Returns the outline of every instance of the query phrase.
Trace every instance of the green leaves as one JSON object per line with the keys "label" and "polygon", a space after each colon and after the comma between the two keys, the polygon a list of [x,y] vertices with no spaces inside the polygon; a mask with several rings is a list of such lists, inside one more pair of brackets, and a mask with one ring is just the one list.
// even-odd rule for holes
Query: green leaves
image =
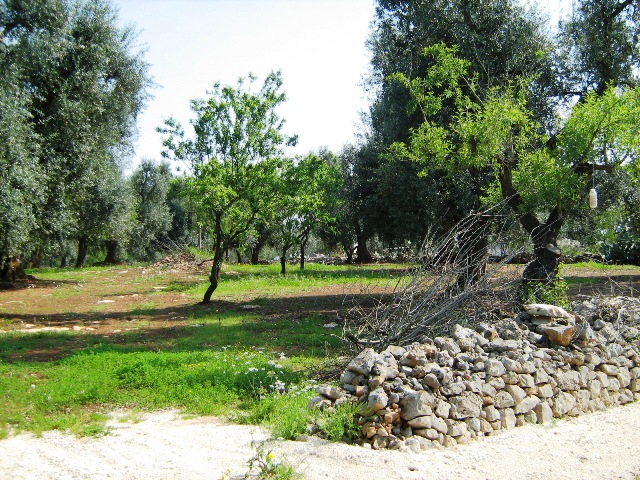
{"label": "green leaves", "polygon": [[[487,90],[482,99],[474,96],[475,82],[465,78],[466,68],[464,63],[455,60],[455,50],[440,45],[426,51],[435,62],[427,70],[424,79],[417,78],[410,81],[401,75],[393,76],[410,90],[414,100],[425,115],[425,121],[412,131],[409,144],[396,143],[391,146],[389,156],[398,159],[409,159],[419,162],[427,172],[443,169],[452,174],[461,171],[491,171],[496,182],[487,189],[488,197],[496,201],[495,193],[501,191],[501,197],[518,196],[518,210],[536,212],[575,202],[579,197],[588,174],[636,160],[640,140],[637,125],[640,115],[640,88],[609,88],[602,94],[591,93],[570,110],[553,142],[534,118],[527,100],[529,80],[518,79],[505,86]],[[451,97],[455,99],[455,109],[448,126],[436,123],[436,116]],[[459,85],[466,85],[470,95],[464,94]]]}
{"label": "green leaves", "polygon": [[240,78],[235,86],[223,86],[216,82],[206,99],[191,100],[193,137],[187,138],[181,125],[170,117],[158,131],[163,133],[164,157],[184,162],[188,168],[187,193],[197,210],[198,222],[208,230],[213,240],[214,249],[217,255],[235,245],[252,229],[259,218],[270,217],[273,201],[280,192],[279,175],[283,162],[284,146],[295,142],[295,137],[290,137],[282,133],[284,122],[276,113],[276,108],[286,100],[286,95],[281,91],[282,77],[280,72],[269,74],[257,93],[252,87],[257,78],[250,74],[247,79]]}
{"label": "green leaves", "polygon": [[[65,241],[73,235],[87,236],[96,234],[95,224],[106,224],[107,218],[90,219],[91,225],[83,221],[88,210],[108,199],[100,193],[106,191],[113,172],[121,170],[121,164],[135,130],[135,118],[144,106],[150,82],[142,52],[134,51],[135,33],[131,27],[122,29],[117,26],[116,11],[108,1],[28,0],[7,3],[0,8],[0,97],[14,98],[15,107],[1,105],[0,116],[19,114],[20,121],[12,121],[7,133],[8,148],[0,153],[0,163],[10,160],[17,168],[12,167],[13,185],[0,185],[9,201],[0,205],[0,215],[13,216],[12,223],[24,224],[20,240],[0,247],[0,256],[20,254],[29,247],[45,248]],[[20,162],[12,151],[21,145],[29,146]],[[21,189],[25,194],[22,200],[15,189]],[[23,211],[17,217],[9,211]]]}

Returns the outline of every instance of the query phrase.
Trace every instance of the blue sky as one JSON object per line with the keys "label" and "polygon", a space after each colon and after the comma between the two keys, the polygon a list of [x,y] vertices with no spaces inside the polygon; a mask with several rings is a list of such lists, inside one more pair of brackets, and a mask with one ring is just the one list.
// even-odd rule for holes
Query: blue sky
{"label": "blue sky", "polygon": [[[260,83],[270,71],[281,70],[288,99],[278,112],[286,121],[285,132],[299,135],[299,144],[288,153],[305,154],[325,146],[337,153],[345,144],[354,142],[360,123],[360,112],[367,109],[363,80],[368,71],[369,55],[365,45],[374,11],[374,0],[113,0],[120,11],[120,23],[125,24],[134,23],[140,32],[139,43],[147,48],[146,59],[151,65],[151,73],[158,85],[152,92],[154,97],[139,120],[139,138],[136,144],[135,164],[142,158],[160,159],[161,137],[155,130],[169,114],[175,116],[187,129],[190,117],[189,99],[206,97],[206,91],[216,82],[233,85],[240,76],[244,77],[250,72],[258,76]],[[540,0],[541,7],[550,13],[555,24],[558,13],[569,8],[572,0]],[[523,0],[535,4],[535,0]]]}

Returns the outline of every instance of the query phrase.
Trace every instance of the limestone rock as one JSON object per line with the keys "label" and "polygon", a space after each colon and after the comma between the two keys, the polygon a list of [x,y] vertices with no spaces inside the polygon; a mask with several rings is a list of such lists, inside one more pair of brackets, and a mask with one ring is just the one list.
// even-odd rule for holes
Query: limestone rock
{"label": "limestone rock", "polygon": [[388,397],[382,388],[377,388],[369,394],[367,402],[367,409],[370,411],[377,411],[383,409],[387,406],[388,401]]}
{"label": "limestone rock", "polygon": [[485,364],[485,368],[486,374],[492,376],[496,377],[500,377],[506,373],[506,369],[502,362],[498,360],[494,359],[489,359]]}
{"label": "limestone rock", "polygon": [[567,413],[575,407],[576,401],[575,397],[568,393],[560,391],[553,400],[553,405],[552,409],[554,417],[560,417]]}
{"label": "limestone rock", "polygon": [[448,430],[448,426],[445,420],[441,418],[436,416],[432,416],[432,427],[437,431],[442,434],[446,434]]}
{"label": "limestone rock", "polygon": [[432,415],[426,415],[424,416],[417,417],[408,421],[407,424],[414,429],[432,429]]}
{"label": "limestone rock", "polygon": [[437,400],[432,394],[424,391],[419,391],[417,392],[413,392],[407,395],[401,400],[400,404],[402,408],[401,417],[406,420],[410,420],[416,417],[430,415],[432,414],[432,408],[436,407]]}
{"label": "limestone rock", "polygon": [[347,370],[348,370],[364,375],[369,375],[373,367],[377,357],[377,355],[374,350],[370,348],[367,348],[364,350],[347,365]]}
{"label": "limestone rock", "polygon": [[532,396],[527,396],[518,403],[516,404],[515,409],[515,414],[525,414],[532,411],[535,407],[541,403],[541,401],[538,397]]}
{"label": "limestone rock", "polygon": [[576,325],[556,325],[554,326],[546,326],[540,327],[541,331],[546,335],[552,343],[557,345],[566,346],[570,345],[576,331]]}
{"label": "limestone rock", "polygon": [[515,405],[513,397],[508,393],[503,390],[496,393],[494,399],[494,403],[497,408],[502,409],[511,407]]}
{"label": "limestone rock", "polygon": [[482,397],[472,392],[465,392],[458,396],[452,397],[449,400],[451,407],[449,414],[450,418],[460,420],[469,417],[479,417],[483,404]]}
{"label": "limestone rock", "polygon": [[574,391],[580,389],[580,376],[578,372],[573,370],[567,371],[560,371],[556,374],[555,378],[559,389],[564,390]]}
{"label": "limestone rock", "polygon": [[538,424],[545,424],[550,423],[553,419],[553,412],[550,406],[545,402],[540,402],[533,410],[536,415]]}
{"label": "limestone rock", "polygon": [[507,408],[503,411],[501,420],[503,429],[510,429],[515,428],[517,421],[516,416],[514,410],[510,408]]}
{"label": "limestone rock", "polygon": [[526,313],[532,316],[536,316],[556,318],[562,318],[573,319],[572,315],[562,308],[554,305],[546,304],[528,304],[523,306]]}
{"label": "limestone rock", "polygon": [[515,405],[517,406],[527,395],[523,389],[516,385],[506,385],[505,390],[513,399]]}
{"label": "limestone rock", "polygon": [[338,388],[334,386],[323,385],[319,385],[316,389],[317,393],[329,399],[334,401],[344,396],[344,392]]}
{"label": "limestone rock", "polygon": [[391,352],[385,351],[378,355],[375,360],[371,371],[386,380],[391,380],[397,377],[399,372],[398,367],[398,363],[395,357]]}

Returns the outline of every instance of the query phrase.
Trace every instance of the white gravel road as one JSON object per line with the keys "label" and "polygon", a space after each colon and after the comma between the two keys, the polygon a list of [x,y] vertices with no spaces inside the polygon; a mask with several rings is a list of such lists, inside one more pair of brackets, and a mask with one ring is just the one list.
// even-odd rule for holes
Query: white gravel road
{"label": "white gravel road", "polygon": [[[431,450],[420,453],[374,451],[360,447],[328,443],[315,438],[305,442],[270,441],[264,446],[280,459],[286,459],[307,479],[433,479],[442,480],[595,479],[638,479],[640,475],[640,402],[572,419],[559,421],[550,426],[526,426],[448,450]],[[248,459],[256,452],[253,443],[267,440],[267,433],[256,427],[228,424],[216,418],[183,419],[175,410],[144,415],[138,423],[111,421],[111,434],[98,438],[78,438],[55,431],[46,432],[40,439],[26,433],[0,441],[0,480],[76,479],[161,480],[244,478]]]}

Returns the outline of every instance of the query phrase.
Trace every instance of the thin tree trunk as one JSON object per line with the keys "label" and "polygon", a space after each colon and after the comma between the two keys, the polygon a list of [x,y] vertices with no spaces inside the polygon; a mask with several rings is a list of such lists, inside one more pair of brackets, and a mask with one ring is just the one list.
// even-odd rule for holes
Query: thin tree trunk
{"label": "thin tree trunk", "polygon": [[305,266],[305,250],[308,240],[306,239],[301,242],[300,247],[300,270],[304,270]]}
{"label": "thin tree trunk", "polygon": [[287,246],[283,246],[282,250],[282,254],[280,258],[281,269],[281,273],[282,275],[286,275],[286,264],[287,252],[289,248],[288,244]]}
{"label": "thin tree trunk", "polygon": [[242,264],[242,255],[239,249],[236,249],[237,262],[238,264]]}
{"label": "thin tree trunk", "polygon": [[79,239],[78,244],[78,253],[75,266],[77,268],[81,268],[84,266],[88,252],[88,239],[85,235]]}
{"label": "thin tree trunk", "polygon": [[224,258],[225,252],[229,247],[223,242],[222,215],[219,213],[215,213],[215,230],[214,253],[214,258],[213,263],[209,277],[210,284],[205,293],[202,303],[206,304],[210,303],[212,295],[217,288],[219,283],[221,270]]}
{"label": "thin tree trunk", "polygon": [[220,278],[220,274],[223,262],[224,256],[224,251],[218,244],[215,249],[213,264],[211,270],[209,277],[210,284],[208,288],[205,293],[202,303],[206,304],[210,303],[212,295],[217,288],[219,283]]}

